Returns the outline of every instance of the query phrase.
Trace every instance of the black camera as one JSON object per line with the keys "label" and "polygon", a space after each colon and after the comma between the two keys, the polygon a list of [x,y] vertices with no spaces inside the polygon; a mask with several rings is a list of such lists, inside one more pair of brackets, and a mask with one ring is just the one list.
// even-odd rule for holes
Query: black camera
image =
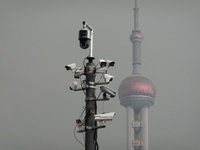
{"label": "black camera", "polygon": [[83,49],[87,49],[90,45],[90,39],[91,41],[90,35],[90,31],[87,29],[83,29],[79,31],[79,35],[80,47]]}

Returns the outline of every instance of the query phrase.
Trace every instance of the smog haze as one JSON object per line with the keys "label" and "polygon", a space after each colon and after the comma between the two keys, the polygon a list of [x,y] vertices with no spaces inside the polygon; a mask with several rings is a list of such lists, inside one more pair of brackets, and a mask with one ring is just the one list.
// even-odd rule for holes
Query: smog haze
{"label": "smog haze", "polygon": [[[132,74],[132,44],[129,38],[132,32],[134,24],[133,14],[134,0],[86,0],[82,1],[68,0],[0,0],[0,106],[0,150],[72,150],[85,148],[74,138],[75,122],[82,112],[85,105],[85,95],[81,92],[74,92],[69,89],[69,85],[74,81],[73,74],[65,69],[65,65],[75,62],[79,67],[83,67],[83,60],[90,52],[79,47],[78,32],[82,27],[82,21],[87,21],[94,29],[94,50],[95,64],[100,59],[108,59],[116,62],[114,67],[109,69],[108,73],[114,76],[113,80],[108,86],[117,91],[121,81]],[[196,150],[200,148],[200,118],[200,102],[199,98],[200,88],[200,31],[200,0],[138,0],[139,14],[139,23],[144,39],[141,45],[142,55],[142,74],[148,76],[154,84],[156,89],[155,104],[149,108],[149,150]],[[126,149],[126,109],[120,105],[118,96],[106,102],[98,102],[98,112],[117,112],[112,122],[106,122],[106,129],[98,129],[98,141],[100,149],[119,150]],[[76,134],[78,139],[84,143],[83,134]],[[99,92],[99,87],[97,87],[96,96]]]}

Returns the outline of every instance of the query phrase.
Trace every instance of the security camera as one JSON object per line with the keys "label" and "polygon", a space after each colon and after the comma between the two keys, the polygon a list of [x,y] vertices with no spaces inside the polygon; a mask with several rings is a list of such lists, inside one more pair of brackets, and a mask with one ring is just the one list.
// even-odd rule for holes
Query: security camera
{"label": "security camera", "polygon": [[112,121],[112,120],[116,113],[114,112],[109,112],[111,113],[106,113],[98,114],[94,115],[96,121]]}
{"label": "security camera", "polygon": [[110,60],[106,60],[106,61],[108,65],[108,66],[112,66],[113,67],[115,63],[115,62]]}
{"label": "security camera", "polygon": [[84,123],[82,120],[78,119],[76,119],[76,123],[79,127],[85,124]]}
{"label": "security camera", "polygon": [[114,76],[108,74],[104,74],[103,76],[106,82],[109,82],[113,80]]}
{"label": "security camera", "polygon": [[105,60],[101,59],[99,59],[100,65],[102,67],[106,67],[107,63]]}
{"label": "security camera", "polygon": [[83,29],[79,31],[79,35],[80,47],[83,49],[87,49],[90,45],[91,36],[90,38],[90,32],[87,28],[83,28]]}
{"label": "security camera", "polygon": [[112,98],[116,96],[116,92],[113,90],[105,86],[101,86],[100,88],[101,92],[105,93],[109,95],[111,96],[109,97],[113,97]]}
{"label": "security camera", "polygon": [[80,133],[85,131],[85,125],[84,120],[76,119],[76,125],[78,126],[79,130],[76,132]]}
{"label": "security camera", "polygon": [[108,67],[100,67],[102,68],[97,68],[96,71],[96,73],[105,73],[108,69]]}
{"label": "security camera", "polygon": [[76,122],[77,125],[81,125],[82,123],[83,122],[79,119],[77,119]]}
{"label": "security camera", "polygon": [[69,88],[71,89],[69,90],[78,91],[83,90],[83,89],[80,85],[79,86],[77,81],[73,81],[73,83],[71,84]]}
{"label": "security camera", "polygon": [[78,85],[78,82],[74,81],[70,86],[70,88],[69,86],[70,90],[74,90],[77,89]]}
{"label": "security camera", "polygon": [[66,70],[74,70],[76,68],[76,64],[75,63],[71,63],[73,64],[70,64],[66,66],[65,65]]}
{"label": "security camera", "polygon": [[79,78],[80,76],[84,74],[84,69],[79,68],[75,70],[74,75],[75,78]]}

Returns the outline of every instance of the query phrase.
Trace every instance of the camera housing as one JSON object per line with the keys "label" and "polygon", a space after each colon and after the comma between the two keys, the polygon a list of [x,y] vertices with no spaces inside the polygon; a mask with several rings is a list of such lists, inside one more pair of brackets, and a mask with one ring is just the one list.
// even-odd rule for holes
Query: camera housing
{"label": "camera housing", "polygon": [[116,113],[114,112],[109,112],[111,113],[106,113],[98,114],[94,115],[96,121],[112,121],[112,120]]}
{"label": "camera housing", "polygon": [[70,90],[76,91],[80,91],[84,89],[79,85],[77,81],[72,81],[74,82],[70,85],[69,89],[70,87]]}
{"label": "camera housing", "polygon": [[73,63],[65,66],[66,70],[72,70],[73,71],[76,67],[76,63]]}
{"label": "camera housing", "polygon": [[75,70],[74,73],[74,78],[80,78],[80,76],[84,74],[84,69],[79,68]]}
{"label": "camera housing", "polygon": [[80,44],[79,44],[82,49],[87,49],[90,45],[91,38],[90,35],[90,31],[86,28],[84,28],[80,30],[79,33],[79,38]]}
{"label": "camera housing", "polygon": [[104,67],[106,67],[107,63],[105,60],[101,59],[99,59],[99,61],[101,68]]}
{"label": "camera housing", "polygon": [[110,95],[111,99],[112,98],[116,96],[116,92],[113,90],[105,86],[101,86],[100,88],[101,92],[105,93],[109,95]]}
{"label": "camera housing", "polygon": [[72,81],[74,82],[70,85],[69,89],[70,87],[70,90],[77,90],[78,88],[78,82],[76,81]]}
{"label": "camera housing", "polygon": [[103,77],[105,81],[105,82],[109,82],[113,80],[114,76],[108,74],[104,74]]}
{"label": "camera housing", "polygon": [[110,60],[106,60],[106,61],[108,65],[108,66],[112,66],[113,67],[115,63],[115,62]]}

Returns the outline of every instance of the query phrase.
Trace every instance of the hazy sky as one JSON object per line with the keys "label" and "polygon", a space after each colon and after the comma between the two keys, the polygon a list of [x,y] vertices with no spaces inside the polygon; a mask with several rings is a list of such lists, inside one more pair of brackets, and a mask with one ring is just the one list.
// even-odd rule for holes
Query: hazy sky
{"label": "hazy sky", "polygon": [[[66,71],[64,66],[71,63],[76,62],[78,66],[82,67],[82,61],[89,54],[88,50],[83,50],[79,47],[78,32],[82,27],[82,21],[86,20],[94,29],[94,48],[95,64],[100,58],[116,60],[115,68],[110,68],[108,73],[116,76],[109,86],[117,91],[121,81],[132,73],[132,47],[129,37],[133,28],[133,14],[134,0],[39,0],[0,0],[0,150],[66,150],[85,149],[74,138],[73,133],[75,121],[80,115],[85,104],[83,93],[70,91],[68,87],[74,79],[72,73]],[[156,88],[156,97],[155,104],[149,110],[149,150],[197,150],[200,146],[200,79],[200,19],[200,0],[138,0],[140,23],[140,28],[144,36],[144,40],[142,44],[142,72],[152,80]],[[98,112],[104,111],[108,112],[115,111],[116,115],[112,122],[107,122],[107,128],[98,130],[98,141],[100,149],[119,150],[126,149],[126,111],[120,104],[117,96],[106,103],[98,102]],[[83,143],[83,138],[81,134],[76,135]]]}

